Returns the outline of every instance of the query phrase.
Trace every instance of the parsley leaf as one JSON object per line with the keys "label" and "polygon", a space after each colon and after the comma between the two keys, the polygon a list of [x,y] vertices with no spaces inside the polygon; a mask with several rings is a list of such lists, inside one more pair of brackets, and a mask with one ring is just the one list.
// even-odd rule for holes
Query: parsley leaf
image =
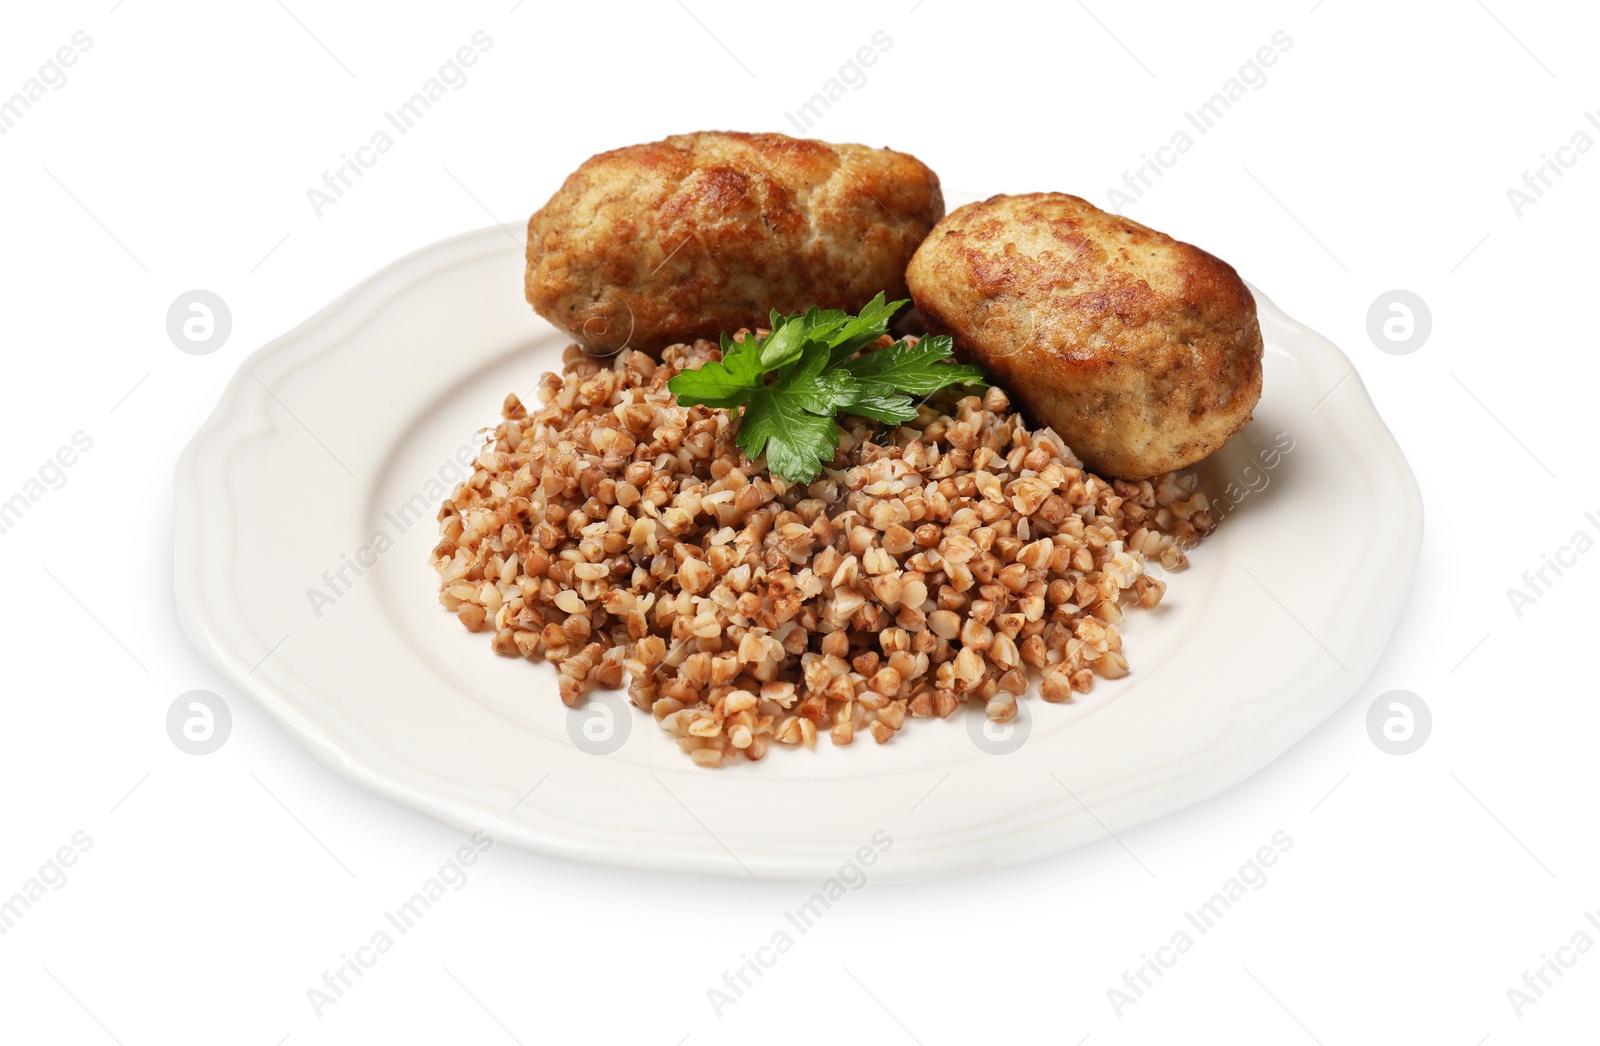
{"label": "parsley leaf", "polygon": [[839,328],[843,327],[852,317],[841,310],[821,310],[813,306],[804,316],[808,336],[816,340],[829,340]]}
{"label": "parsley leaf", "polygon": [[886,303],[884,294],[880,292],[863,309],[859,316],[848,320],[829,341],[831,352],[829,365],[838,365],[886,333],[890,319],[908,300]]}
{"label": "parsley leaf", "polygon": [[856,391],[853,380],[843,372],[826,373],[829,349],[823,342],[810,342],[800,357],[778,370],[774,381],[751,394],[746,400],[736,442],[752,460],[765,454],[770,469],[789,480],[807,480],[820,473],[823,464],[832,459],[840,441],[834,419],[836,409],[852,401]]}
{"label": "parsley leaf", "polygon": [[752,460],[764,454],[770,471],[792,482],[808,482],[821,472],[823,465],[832,460],[839,446],[839,434],[832,415],[818,415],[801,410],[792,403],[779,401],[770,405],[768,409],[747,408],[740,425],[738,436],[739,445]]}
{"label": "parsley leaf", "polygon": [[736,342],[725,333],[721,339],[722,360],[681,372],[667,383],[681,405],[743,410],[735,441],[750,459],[765,457],[769,471],[792,482],[811,482],[835,456],[840,440],[835,416],[846,413],[888,424],[902,424],[917,416],[913,396],[923,397],[956,383],[983,388],[983,373],[979,368],[945,363],[953,350],[950,337],[925,338],[913,345],[903,340],[881,350],[862,352],[886,332],[890,318],[906,301],[888,302],[881,292],[855,318],[838,310],[811,310],[786,317],[772,311],[769,334],[761,338],[748,334]]}
{"label": "parsley leaf", "polygon": [[985,387],[983,372],[976,367],[961,365],[935,365],[953,355],[953,342],[949,336],[924,337],[915,346],[902,341],[881,350],[863,354],[839,365],[861,383],[880,383],[914,395],[927,395],[953,384],[962,383],[976,387]]}
{"label": "parsley leaf", "polygon": [[799,357],[809,340],[806,321],[804,315],[783,319],[774,317],[770,335],[758,343],[758,358],[763,371],[774,370]]}
{"label": "parsley leaf", "polygon": [[669,386],[683,404],[696,404],[729,409],[739,406],[754,392],[764,387],[764,375],[769,368],[763,365],[761,351],[752,337],[734,343],[724,334],[722,338],[722,360],[704,363],[699,369],[683,371],[672,379]]}
{"label": "parsley leaf", "polygon": [[864,384],[857,381],[855,398],[843,408],[843,412],[890,424],[902,424],[916,417],[916,406],[911,397],[896,392],[892,386],[874,382]]}

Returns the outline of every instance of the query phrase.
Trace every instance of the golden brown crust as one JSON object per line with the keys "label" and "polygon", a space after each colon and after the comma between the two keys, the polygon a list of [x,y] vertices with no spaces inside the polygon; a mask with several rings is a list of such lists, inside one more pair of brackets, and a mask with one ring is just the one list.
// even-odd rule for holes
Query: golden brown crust
{"label": "golden brown crust", "polygon": [[529,223],[525,296],[539,313],[593,350],[613,352],[625,344],[648,351],[763,323],[771,309],[794,313],[813,305],[856,312],[878,292],[905,298],[905,265],[944,210],[937,176],[914,157],[890,150],[790,138],[780,134],[701,132],[599,154],[586,161]]}
{"label": "golden brown crust", "polygon": [[985,367],[1038,422],[1053,427],[1094,471],[1127,479],[1143,479],[1193,463],[1213,452],[1248,421],[1260,396],[1263,347],[1252,295],[1232,267],[1200,249],[1063,193],[992,197],[957,209],[937,225],[913,258],[906,277],[915,302],[933,332],[953,335],[958,354]]}

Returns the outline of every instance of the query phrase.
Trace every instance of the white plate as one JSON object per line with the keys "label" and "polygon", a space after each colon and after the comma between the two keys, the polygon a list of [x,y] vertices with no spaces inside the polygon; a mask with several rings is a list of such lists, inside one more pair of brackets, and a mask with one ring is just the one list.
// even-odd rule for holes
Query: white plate
{"label": "white plate", "polygon": [[[497,414],[507,391],[529,396],[541,371],[557,369],[566,342],[522,301],[522,248],[498,225],[429,246],[385,269],[248,359],[180,460],[176,488],[176,593],[183,624],[199,649],[319,758],[359,784],[451,823],[547,853],[613,865],[739,877],[825,879],[863,846],[888,847],[873,874],[901,880],[1005,866],[1062,851],[1202,801],[1255,772],[1326,718],[1356,691],[1383,651],[1413,576],[1421,539],[1421,501],[1409,468],[1343,354],[1256,294],[1266,351],[1265,393],[1251,425],[1201,468],[1202,486],[1214,499],[1253,487],[1170,582],[1161,608],[1130,612],[1123,633],[1132,674],[1062,706],[1026,699],[1017,737],[986,738],[979,710],[914,724],[888,744],[773,750],[763,762],[710,771],[694,767],[646,713],[630,709],[614,722],[622,746],[606,756],[585,751],[568,732],[588,715],[601,735],[611,714],[602,702],[571,713],[560,704],[552,667],[493,655],[487,634],[469,634],[439,605],[428,553],[437,540],[434,512],[454,482],[449,464]],[[1255,456],[1276,440],[1294,443],[1269,469]],[[402,509],[418,494],[419,521]]]}

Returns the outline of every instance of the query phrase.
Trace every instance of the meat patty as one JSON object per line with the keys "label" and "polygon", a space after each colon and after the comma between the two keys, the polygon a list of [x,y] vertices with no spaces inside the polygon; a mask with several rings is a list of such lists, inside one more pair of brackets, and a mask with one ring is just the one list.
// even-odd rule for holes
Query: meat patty
{"label": "meat patty", "polygon": [[1232,267],[1200,249],[1064,193],[998,196],[959,208],[941,221],[916,253],[906,274],[911,293],[932,332],[952,334],[958,354],[984,367],[1036,421],[1054,429],[1092,470],[1135,481],[1189,465],[1209,455],[1248,422],[1261,393],[1263,345],[1252,295]]}
{"label": "meat patty", "polygon": [[837,145],[774,134],[700,132],[602,153],[585,161],[529,223],[525,296],[538,313],[593,351],[607,353],[630,347],[654,352],[669,344],[765,324],[770,309],[796,313],[813,305],[856,312],[880,292],[906,298],[905,266],[944,210],[938,176],[911,155],[853,144]]}

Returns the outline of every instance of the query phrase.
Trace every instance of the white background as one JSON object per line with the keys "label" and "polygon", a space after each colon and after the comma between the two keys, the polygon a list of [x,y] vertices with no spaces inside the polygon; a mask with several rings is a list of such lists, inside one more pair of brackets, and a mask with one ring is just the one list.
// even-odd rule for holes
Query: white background
{"label": "white background", "polygon": [[[929,0],[770,9],[722,0],[638,4],[200,2],[10,4],[0,38],[0,98],[17,89],[79,29],[93,46],[0,140],[4,363],[0,498],[12,495],[79,429],[94,445],[0,542],[6,573],[0,896],[18,888],[78,830],[94,845],[0,941],[0,1015],[6,1041],[99,1043],[532,1042],[976,1042],[1571,1043],[1600,1016],[1600,954],[1588,953],[1519,1017],[1506,994],[1600,910],[1593,604],[1600,555],[1588,555],[1518,617],[1506,593],[1600,510],[1592,469],[1596,333],[1592,324],[1600,150],[1585,155],[1520,216],[1506,194],[1600,109],[1595,12],[1552,4],[1367,2],[1009,6]],[[1127,214],[1226,257],[1290,314],[1344,347],[1413,464],[1427,504],[1426,542],[1415,586],[1388,652],[1356,699],[1269,768],[1216,800],[1068,855],[999,873],[853,893],[720,1018],[705,996],[813,887],[700,881],[580,867],[499,847],[341,1001],[316,1016],[305,993],[464,841],[458,833],[361,792],[315,762],[197,656],[177,625],[171,590],[171,473],[176,456],[243,357],[398,255],[495,218],[516,227],[592,152],[700,128],[792,131],[786,117],[880,29],[893,45],[811,133],[912,151],[963,193],[1065,189],[1097,201],[1280,28],[1293,47]],[[479,28],[494,40],[470,77],[320,218],[305,194]],[[1116,1013],[1106,994],[1278,830],[1295,841],[1268,878],[1135,1004]],[[184,755],[164,731],[168,704],[193,687],[218,691],[233,708],[233,735],[215,755]],[[181,354],[165,333],[168,304],[193,287],[220,293],[234,315],[230,342],[209,357]],[[1435,729],[1418,753],[1391,757],[1368,740],[1364,717],[1378,695],[1403,687],[1428,701]],[[1368,305],[1395,287],[1419,293],[1432,309],[1432,336],[1412,355],[1382,353],[1367,336]]]}

